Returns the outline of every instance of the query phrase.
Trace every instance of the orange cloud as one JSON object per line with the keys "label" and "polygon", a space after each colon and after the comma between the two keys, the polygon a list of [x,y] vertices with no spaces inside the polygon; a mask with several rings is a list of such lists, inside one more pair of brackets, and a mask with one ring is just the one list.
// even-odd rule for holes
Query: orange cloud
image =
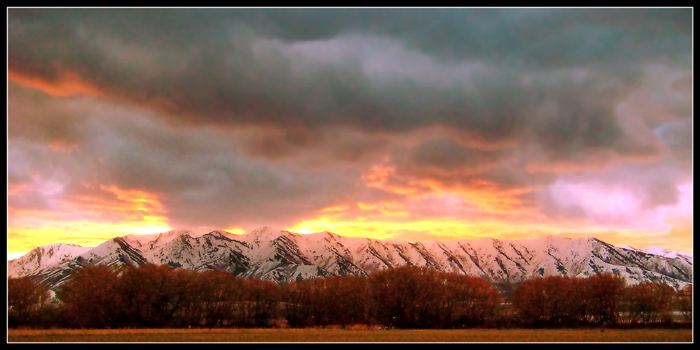
{"label": "orange cloud", "polygon": [[398,174],[395,166],[384,163],[381,163],[373,166],[361,176],[367,187],[377,188],[390,193],[403,195],[410,199],[419,198],[428,195],[440,194],[459,195],[472,203],[486,212],[495,213],[509,213],[535,210],[521,198],[535,190],[529,187],[503,188],[493,182],[482,179],[472,179],[465,182],[458,182],[450,184],[435,178],[410,176],[406,176]]}
{"label": "orange cloud", "polygon": [[470,202],[486,212],[493,213],[512,213],[530,210],[531,208],[522,200],[521,196],[532,192],[534,189],[528,187],[510,188],[506,189],[502,188],[495,183],[484,179],[477,179],[464,184],[454,185],[448,185],[436,180],[424,180],[429,186],[433,193],[443,193],[460,195]]}
{"label": "orange cloud", "polygon": [[597,163],[575,162],[530,162],[525,166],[525,170],[529,173],[561,173],[582,172],[602,169],[608,165],[608,162]]}
{"label": "orange cloud", "polygon": [[68,154],[73,152],[74,151],[78,148],[78,144],[69,142],[63,140],[57,139],[49,141],[49,148],[55,152],[60,153],[64,153]]}
{"label": "orange cloud", "polygon": [[54,96],[65,97],[80,94],[93,96],[100,95],[100,93],[96,86],[87,82],[74,72],[63,72],[60,77],[54,81],[48,81],[41,78],[18,72],[11,69],[8,72],[8,78],[12,81],[25,86],[33,88]]}
{"label": "orange cloud", "polygon": [[368,187],[381,189],[388,192],[404,195],[418,195],[426,192],[429,188],[423,185],[419,182],[408,180],[404,180],[405,184],[395,181],[396,177],[396,166],[381,163],[371,167],[369,170],[362,174],[362,179]]}

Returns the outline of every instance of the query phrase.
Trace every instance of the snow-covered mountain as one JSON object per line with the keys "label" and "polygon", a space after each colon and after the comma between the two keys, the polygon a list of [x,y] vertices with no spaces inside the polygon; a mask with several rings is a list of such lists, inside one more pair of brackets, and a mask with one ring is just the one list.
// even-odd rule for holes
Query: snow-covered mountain
{"label": "snow-covered mountain", "polygon": [[15,276],[24,276],[37,274],[49,267],[65,264],[81,254],[92,249],[71,244],[61,244],[59,243],[35,248],[26,254],[16,259],[9,261],[8,268],[10,277]]}
{"label": "snow-covered mountain", "polygon": [[647,281],[663,282],[679,289],[692,282],[692,256],[679,254],[666,256],[652,254],[632,248],[616,247],[595,238],[573,239],[551,236],[526,240],[504,240],[492,239],[407,242],[345,237],[329,232],[300,234],[264,227],[242,235],[236,235],[221,230],[204,233],[181,230],[152,235],[128,235],[111,239],[93,248],[86,248],[64,244],[58,244],[37,248],[25,255],[9,262],[9,277],[34,276],[55,286],[60,285],[72,271],[88,264],[98,264],[122,266],[137,266],[150,263],[194,270],[224,270],[240,276],[281,282],[332,275],[365,275],[378,270],[407,265],[423,266],[438,270],[485,277],[494,282],[516,282],[535,276],[564,275],[585,277],[596,273],[609,272],[620,274],[631,284]]}

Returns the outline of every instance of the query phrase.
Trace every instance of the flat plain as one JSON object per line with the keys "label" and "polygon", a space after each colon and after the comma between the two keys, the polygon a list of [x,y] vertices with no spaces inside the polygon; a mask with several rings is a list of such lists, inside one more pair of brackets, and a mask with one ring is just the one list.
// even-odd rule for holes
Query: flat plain
{"label": "flat plain", "polygon": [[313,328],[297,329],[224,329],[51,329],[47,330],[25,329],[10,329],[8,335],[9,342],[692,342],[692,332],[691,328],[683,329],[602,329],[598,328],[578,329],[470,329],[448,330],[398,330]]}

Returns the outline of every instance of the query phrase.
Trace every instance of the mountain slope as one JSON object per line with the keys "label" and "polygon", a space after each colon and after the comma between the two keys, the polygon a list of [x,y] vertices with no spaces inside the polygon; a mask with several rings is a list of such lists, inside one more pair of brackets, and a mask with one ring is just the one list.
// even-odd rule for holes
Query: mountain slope
{"label": "mountain slope", "polygon": [[624,277],[629,284],[651,281],[667,283],[675,288],[681,288],[692,281],[692,257],[678,254],[665,256],[652,254],[632,248],[616,247],[595,238],[575,239],[556,237],[509,241],[493,239],[404,242],[344,237],[328,232],[300,234],[263,227],[243,235],[234,235],[221,230],[204,233],[195,233],[184,230],[167,232],[155,235],[129,235],[108,240],[93,249],[60,244],[37,248],[21,258],[9,261],[9,277],[33,276],[56,286],[60,285],[72,270],[91,264],[118,266],[138,266],[149,263],[194,270],[223,270],[240,276],[281,282],[332,275],[365,275],[379,270],[407,265],[427,267],[438,270],[483,277],[495,282],[518,282],[534,276],[566,275],[583,277],[602,272],[616,273]]}
{"label": "mountain slope", "polygon": [[58,243],[36,248],[19,258],[9,261],[8,266],[8,271],[10,276],[18,276],[35,275],[47,268],[67,263],[75,258],[91,249],[71,244],[62,244]]}

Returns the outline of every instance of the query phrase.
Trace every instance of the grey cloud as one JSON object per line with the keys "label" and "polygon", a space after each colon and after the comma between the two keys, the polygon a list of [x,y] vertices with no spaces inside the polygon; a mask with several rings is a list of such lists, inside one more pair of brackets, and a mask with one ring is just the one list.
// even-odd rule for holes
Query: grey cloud
{"label": "grey cloud", "polygon": [[[189,123],[277,125],[314,129],[331,125],[347,125],[371,132],[381,130],[400,132],[438,123],[470,131],[477,137],[495,141],[521,137],[531,130],[544,141],[546,151],[570,153],[593,147],[606,147],[622,153],[650,151],[648,146],[626,143],[617,121],[613,117],[615,100],[604,96],[621,98],[643,75],[638,63],[650,60],[671,64],[690,53],[683,38],[689,37],[685,11],[593,11],[473,10],[232,10],[164,11],[142,10],[49,10],[29,15],[17,9],[10,16],[10,69],[51,79],[59,76],[61,69],[72,70],[114,95],[158,108]],[[571,81],[570,75],[582,66],[591,72],[584,82]],[[554,104],[548,115],[538,118],[531,115],[540,105]],[[342,50],[339,58],[323,61],[329,50]],[[390,80],[378,75],[377,71],[395,72]],[[610,78],[618,82],[613,87],[605,84]],[[528,83],[521,80],[527,75],[535,76]],[[60,41],[52,36],[61,33]]]}
{"label": "grey cloud", "polygon": [[[273,164],[247,156],[238,149],[228,133],[210,129],[190,130],[173,128],[152,115],[136,109],[116,107],[108,108],[93,100],[84,102],[81,109],[62,99],[47,97],[49,109],[43,110],[52,116],[61,116],[67,105],[83,116],[80,126],[82,133],[80,137],[72,140],[80,145],[72,153],[57,153],[49,148],[43,134],[17,134],[10,137],[13,158],[10,167],[14,186],[36,174],[61,186],[60,198],[69,199],[82,194],[97,197],[104,195],[93,185],[116,185],[123,189],[136,189],[155,194],[163,203],[169,223],[175,227],[189,227],[204,224],[211,226],[273,224],[287,225],[326,206],[355,196],[378,195],[364,192],[357,180],[361,169],[339,171],[334,168],[319,168],[307,169],[288,164]],[[30,104],[32,97],[12,93],[11,103],[17,105]],[[13,201],[18,207],[47,205],[26,199]],[[31,122],[11,113],[11,123],[20,129],[22,124]],[[89,113],[97,109],[102,113]],[[47,201],[55,196],[46,196]]]}
{"label": "grey cloud", "polygon": [[84,98],[70,98],[68,102],[57,103],[55,99],[48,98],[44,93],[10,82],[8,94],[12,100],[22,101],[24,103],[8,103],[8,133],[14,138],[40,139],[47,142],[52,141],[64,141],[73,142],[83,137],[82,124],[85,120],[84,116],[85,110],[76,108]]}
{"label": "grey cloud", "polygon": [[657,127],[655,130],[664,144],[666,144],[674,153],[678,158],[684,161],[690,161],[692,158],[692,138],[693,128],[691,119],[684,120],[665,123]]}
{"label": "grey cloud", "polygon": [[432,139],[423,143],[416,148],[410,156],[410,161],[419,167],[432,167],[440,169],[450,170],[473,167],[479,167],[497,162],[503,155],[502,151],[481,150],[471,149],[458,144],[449,139]]}
{"label": "grey cloud", "polygon": [[692,12],[688,9],[360,9],[350,10],[328,9],[309,10],[242,10],[237,17],[263,33],[290,41],[314,40],[336,36],[343,33],[376,33],[388,36],[399,37],[413,47],[438,56],[443,60],[486,59],[541,67],[562,66],[608,62],[629,63],[641,60],[660,58],[688,63]]}
{"label": "grey cloud", "polygon": [[[164,200],[170,222],[179,226],[194,222],[205,222],[211,225],[270,222],[277,223],[287,223],[325,206],[342,197],[354,187],[354,178],[348,175],[316,170],[310,171],[277,164],[273,166],[244,156],[220,137],[203,133],[193,136],[168,134],[159,139],[149,139],[119,127],[102,137],[100,141],[106,143],[99,148],[109,171],[109,179],[129,188],[143,188],[165,195]],[[152,135],[157,133],[157,129],[144,131]],[[182,147],[169,147],[173,143],[180,143]],[[110,136],[118,140],[111,139],[104,136]]]}

